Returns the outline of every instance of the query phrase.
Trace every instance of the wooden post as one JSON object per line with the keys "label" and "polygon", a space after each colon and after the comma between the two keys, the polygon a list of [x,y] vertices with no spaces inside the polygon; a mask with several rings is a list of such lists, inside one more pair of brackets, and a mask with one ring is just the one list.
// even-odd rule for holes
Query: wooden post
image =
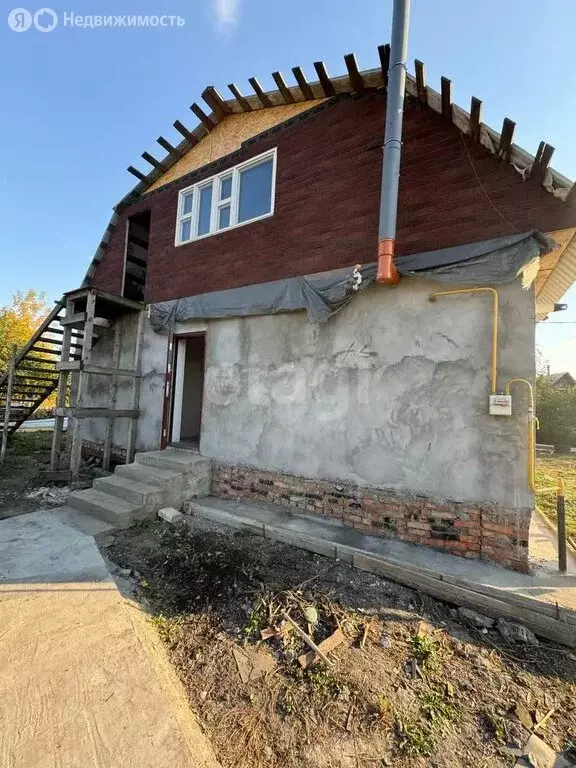
{"label": "wooden post", "polygon": [[[102,465],[103,469],[108,471],[110,467],[111,452],[112,446],[115,420],[113,416],[107,419],[105,439],[103,450],[103,458]],[[118,318],[115,322],[111,370],[117,370],[120,365],[121,333],[121,327]],[[108,408],[112,410],[116,409],[117,400],[118,378],[115,374],[111,378]]]}
{"label": "wooden post", "polygon": [[11,401],[13,388],[15,368],[18,348],[15,343],[13,347],[8,376],[6,393],[5,410],[1,444],[0,451],[0,465],[4,462],[6,452],[9,428],[10,419]]}
{"label": "wooden post", "polygon": [[[56,416],[52,442],[51,457],[51,470],[56,471],[60,469],[60,459],[64,421],[64,417],[60,417]],[[66,405],[69,374],[65,371],[60,371],[57,390],[56,403],[56,407],[65,407]],[[69,362],[72,333],[72,329],[70,325],[65,325],[63,330],[61,354],[60,358],[61,362]],[[69,299],[66,304],[65,318],[70,318],[73,313],[73,308],[72,303]],[[67,428],[72,432],[70,421]]]}
{"label": "wooden post", "polygon": [[564,492],[564,486],[563,481],[559,479],[556,493],[557,515],[557,528],[558,550],[558,568],[561,573],[567,573],[567,554],[566,531],[565,497]]}
{"label": "wooden post", "polygon": [[[134,356],[134,363],[133,368],[136,374],[132,380],[132,394],[130,408],[135,410],[139,409],[141,372],[141,355],[145,314],[144,309],[139,314],[138,318]],[[138,422],[138,415],[131,418],[129,422],[126,453],[126,464],[131,463],[134,457]]]}
{"label": "wooden post", "polygon": [[[78,375],[78,380],[76,401],[73,405],[77,410],[83,406],[86,394],[88,373],[82,369],[89,365],[91,360],[96,299],[96,294],[92,293],[87,294],[86,319],[84,327],[84,335],[81,361],[82,367]],[[83,418],[75,417],[73,429],[70,463],[70,473],[72,482],[79,477],[80,469],[82,444],[83,440],[84,422]]]}

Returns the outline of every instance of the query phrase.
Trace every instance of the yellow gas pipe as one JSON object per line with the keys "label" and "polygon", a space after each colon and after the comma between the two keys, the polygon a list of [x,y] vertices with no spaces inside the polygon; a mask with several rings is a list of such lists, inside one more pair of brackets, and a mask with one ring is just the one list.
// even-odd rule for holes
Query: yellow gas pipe
{"label": "yellow gas pipe", "polygon": [[429,300],[432,302],[436,301],[437,297],[441,296],[470,293],[488,292],[492,294],[493,298],[493,319],[492,342],[492,368],[491,395],[497,394],[497,369],[498,347],[498,320],[499,298],[498,293],[495,288],[487,287],[477,287],[473,288],[436,292],[431,294]]}
{"label": "yellow gas pipe", "polygon": [[532,385],[528,380],[521,378],[512,378],[505,386],[505,394],[509,395],[511,384],[516,383],[522,383],[529,389],[528,428],[528,481],[530,489],[534,494],[536,492],[535,469],[535,454],[536,438],[535,431],[538,425],[538,421],[535,414],[534,394]]}

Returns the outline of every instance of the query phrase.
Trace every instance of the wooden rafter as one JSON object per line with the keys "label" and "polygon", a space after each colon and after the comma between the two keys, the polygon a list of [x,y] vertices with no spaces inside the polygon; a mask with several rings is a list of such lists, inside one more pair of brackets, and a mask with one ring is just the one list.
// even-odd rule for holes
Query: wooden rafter
{"label": "wooden rafter", "polygon": [[232,84],[228,84],[228,88],[231,92],[241,107],[243,111],[248,112],[252,111],[252,107],[246,98],[242,94],[238,88],[234,83],[230,83]]}
{"label": "wooden rafter", "polygon": [[208,86],[202,93],[202,97],[220,121],[221,120],[232,114],[232,110],[219,93],[214,86]]}
{"label": "wooden rafter", "polygon": [[198,141],[192,132],[188,129],[177,119],[173,124],[174,128],[192,145],[195,145]]}
{"label": "wooden rafter", "polygon": [[354,52],[344,55],[344,59],[350,80],[353,92],[363,93],[365,89],[364,81],[360,73]]}
{"label": "wooden rafter", "polygon": [[280,71],[276,71],[272,73],[272,77],[284,99],[285,103],[294,103],[294,98],[285,81]]}
{"label": "wooden rafter", "polygon": [[268,96],[263,89],[261,85],[256,77],[249,78],[249,82],[259,99],[263,106],[268,108],[273,106],[273,104]]}
{"label": "wooden rafter", "polygon": [[336,92],[333,84],[328,75],[324,62],[318,61],[319,62],[314,62],[314,66],[319,78],[320,83],[323,91],[326,97],[333,97]]}
{"label": "wooden rafter", "polygon": [[472,137],[477,141],[479,141],[480,137],[482,118],[482,101],[476,97],[472,97],[470,111],[470,128]]}
{"label": "wooden rafter", "polygon": [[215,123],[213,121],[202,109],[198,104],[194,103],[190,106],[190,109],[201,122],[207,130],[209,132],[215,127]]}
{"label": "wooden rafter", "polygon": [[548,167],[555,149],[554,147],[543,141],[540,144],[533,163],[530,173],[530,177],[538,179],[541,183],[543,181]]}
{"label": "wooden rafter", "polygon": [[165,166],[158,160],[149,153],[147,152],[142,153],[142,158],[152,165],[155,168],[163,172],[167,170]]}
{"label": "wooden rafter", "polygon": [[451,80],[445,77],[441,77],[441,94],[442,112],[445,118],[452,121],[452,84]]}
{"label": "wooden rafter", "polygon": [[508,118],[504,118],[499,145],[497,153],[500,158],[504,158],[508,160],[510,156],[510,150],[513,138],[516,123]]}
{"label": "wooden rafter", "polygon": [[162,148],[166,150],[169,155],[176,155],[178,156],[182,154],[180,151],[164,138],[161,136],[157,138],[157,142]]}
{"label": "wooden rafter", "polygon": [[417,93],[419,100],[423,102],[427,102],[427,95],[425,71],[425,67],[424,63],[417,59],[414,60],[416,81]]}
{"label": "wooden rafter", "polygon": [[312,89],[305,76],[300,66],[292,67],[292,71],[298,85],[303,96],[305,100],[314,100],[314,95]]}
{"label": "wooden rafter", "polygon": [[147,176],[143,173],[134,167],[133,166],[129,166],[127,170],[142,182],[146,184],[148,181]]}
{"label": "wooden rafter", "polygon": [[378,51],[380,62],[381,69],[384,85],[387,85],[388,79],[388,74],[390,66],[390,45],[388,44],[378,46]]}

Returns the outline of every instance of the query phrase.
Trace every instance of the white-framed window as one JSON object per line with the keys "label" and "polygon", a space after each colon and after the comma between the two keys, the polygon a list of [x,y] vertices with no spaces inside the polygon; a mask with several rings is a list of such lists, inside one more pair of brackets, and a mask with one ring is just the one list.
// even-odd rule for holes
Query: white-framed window
{"label": "white-framed window", "polygon": [[179,192],[175,245],[180,245],[270,216],[274,213],[276,165],[276,149],[271,150],[210,178],[204,180]]}

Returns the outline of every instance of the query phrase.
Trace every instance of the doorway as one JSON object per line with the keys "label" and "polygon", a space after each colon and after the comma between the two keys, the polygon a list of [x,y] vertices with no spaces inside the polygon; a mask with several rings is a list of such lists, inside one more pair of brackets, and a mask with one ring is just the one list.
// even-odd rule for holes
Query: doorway
{"label": "doorway", "polygon": [[123,287],[123,297],[137,301],[144,301],[147,272],[151,215],[149,211],[129,217],[127,222]]}
{"label": "doorway", "polygon": [[184,337],[176,337],[175,351],[173,412],[172,417],[171,444],[184,444],[187,448],[199,449],[201,430],[205,361],[205,333],[199,333]]}

